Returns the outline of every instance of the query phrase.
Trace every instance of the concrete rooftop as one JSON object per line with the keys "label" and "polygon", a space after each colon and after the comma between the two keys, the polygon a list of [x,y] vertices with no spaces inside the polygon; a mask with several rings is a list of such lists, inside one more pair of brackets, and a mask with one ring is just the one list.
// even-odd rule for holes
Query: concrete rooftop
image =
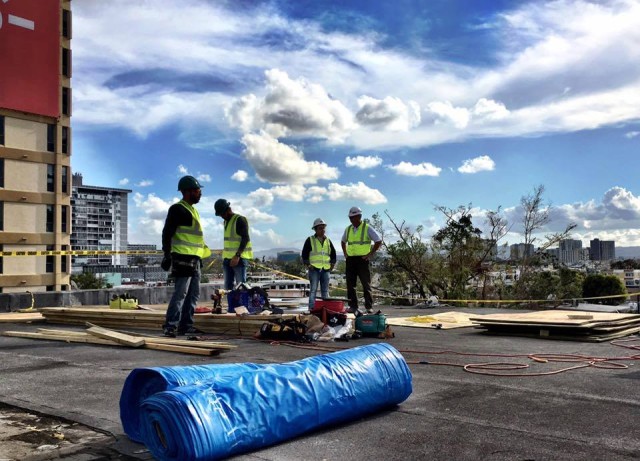
{"label": "concrete rooftop", "polygon": [[[624,360],[629,369],[583,368],[553,375],[529,377],[502,377],[473,374],[455,366],[409,364],[413,375],[413,395],[397,408],[337,427],[328,428],[258,451],[234,457],[238,460],[345,460],[354,461],[375,459],[402,460],[426,459],[439,460],[628,460],[640,458],[640,361]],[[247,339],[230,339],[239,348],[212,358],[157,351],[25,339],[0,336],[0,402],[81,423],[111,435],[107,447],[112,455],[98,459],[151,458],[143,446],[129,441],[121,429],[118,404],[123,382],[132,369],[139,367],[216,363],[248,362],[265,363],[295,360],[323,352],[269,344]],[[524,373],[544,372],[575,365],[571,363],[538,363],[524,357],[511,358],[424,354],[409,351],[451,351],[481,354],[576,354],[592,357],[628,357],[640,353],[605,343],[586,343],[485,335],[471,328],[445,330],[393,327],[397,337],[387,341],[402,352],[407,360],[424,360],[459,364],[506,361],[530,364]],[[495,309],[462,309],[458,308],[414,309],[382,307],[388,316],[423,315],[453,310],[480,313],[507,312]],[[381,340],[362,339],[354,341],[322,344],[337,348],[352,347]],[[13,330],[32,331],[43,325],[0,324],[0,331]],[[74,326],[46,326],[71,330]]]}

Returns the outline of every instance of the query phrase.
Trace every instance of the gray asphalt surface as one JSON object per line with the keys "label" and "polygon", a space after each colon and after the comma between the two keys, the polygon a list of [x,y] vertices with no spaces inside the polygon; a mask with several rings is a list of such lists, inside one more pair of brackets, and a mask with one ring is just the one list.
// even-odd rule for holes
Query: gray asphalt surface
{"label": "gray asphalt surface", "polygon": [[[239,460],[343,460],[355,461],[375,459],[490,460],[627,460],[640,459],[640,361],[624,360],[629,369],[583,368],[553,375],[524,377],[502,377],[471,374],[459,366],[428,364],[409,364],[413,375],[413,395],[397,408],[336,427],[323,429],[274,446],[232,458]],[[114,436],[108,448],[119,456],[105,459],[150,458],[143,446],[129,441],[122,431],[118,404],[123,382],[131,370],[139,367],[196,364],[245,362],[268,363],[295,360],[323,352],[280,346],[249,340],[229,340],[240,347],[212,359],[167,352],[23,339],[0,336],[0,402],[85,424]],[[629,357],[640,352],[617,347],[607,342],[600,344],[485,335],[474,329],[436,330],[394,326],[396,337],[387,341],[402,352],[408,361],[422,360],[462,365],[470,363],[511,362],[531,365],[521,373],[547,372],[576,364],[572,363],[537,363],[525,357],[514,358],[461,356],[453,354],[422,354],[410,351],[434,352],[451,351],[480,354],[575,354],[592,357]],[[423,315],[453,310],[470,311],[461,308],[407,309],[384,307],[382,311],[391,316]],[[353,347],[380,340],[362,339],[345,343],[327,343],[333,348]],[[0,330],[34,330],[42,325],[0,324]],[[504,312],[496,309],[473,309],[475,313]]]}

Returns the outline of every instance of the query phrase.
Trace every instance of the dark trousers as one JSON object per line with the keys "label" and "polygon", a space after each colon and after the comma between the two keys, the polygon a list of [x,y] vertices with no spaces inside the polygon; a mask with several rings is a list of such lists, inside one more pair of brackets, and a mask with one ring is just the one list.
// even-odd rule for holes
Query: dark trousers
{"label": "dark trousers", "polygon": [[365,305],[365,309],[372,309],[373,301],[371,287],[371,280],[370,265],[369,261],[364,259],[360,256],[348,256],[346,259],[346,272],[347,294],[349,306],[352,309],[358,309],[358,297],[356,291],[356,287],[357,279],[359,278],[363,288]]}

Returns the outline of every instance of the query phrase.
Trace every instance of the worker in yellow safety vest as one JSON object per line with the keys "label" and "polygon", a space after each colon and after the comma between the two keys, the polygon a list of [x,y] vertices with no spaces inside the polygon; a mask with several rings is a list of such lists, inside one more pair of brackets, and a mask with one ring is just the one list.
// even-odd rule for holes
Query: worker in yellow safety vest
{"label": "worker in yellow safety vest", "polygon": [[362,220],[362,211],[359,207],[355,206],[350,209],[348,213],[350,224],[344,231],[341,242],[342,249],[346,259],[346,278],[348,302],[350,307],[349,312],[359,314],[357,293],[356,288],[357,278],[361,282],[364,294],[364,302],[367,313],[373,313],[373,301],[371,285],[370,260],[382,244],[382,240],[372,226]]}
{"label": "worker in yellow safety vest", "polygon": [[246,282],[246,275],[248,266],[253,258],[253,254],[249,231],[249,225],[248,221],[244,216],[234,213],[230,205],[230,202],[225,199],[221,198],[215,202],[214,207],[216,216],[220,216],[224,221],[224,243],[222,256],[223,260],[224,282],[224,286],[225,290],[231,290],[239,284]]}
{"label": "worker in yellow safety vest", "polygon": [[175,337],[182,334],[194,334],[200,332],[194,326],[194,312],[200,293],[200,279],[202,263],[202,259],[209,257],[211,252],[205,243],[199,214],[194,205],[200,201],[201,195],[201,185],[197,179],[192,176],[184,176],[179,180],[178,189],[182,194],[183,199],[169,207],[162,234],[162,248],[164,256],[161,266],[165,271],[170,271],[175,280],[175,290],[169,303],[163,328],[164,335],[168,337]]}
{"label": "worker in yellow safety vest", "polygon": [[301,254],[301,258],[308,270],[308,275],[310,283],[309,306],[310,312],[314,308],[318,284],[320,284],[322,300],[329,298],[329,274],[333,269],[337,260],[336,251],[332,242],[326,235],[326,223],[320,218],[316,218],[313,223],[312,230],[314,230],[314,234],[306,239]]}

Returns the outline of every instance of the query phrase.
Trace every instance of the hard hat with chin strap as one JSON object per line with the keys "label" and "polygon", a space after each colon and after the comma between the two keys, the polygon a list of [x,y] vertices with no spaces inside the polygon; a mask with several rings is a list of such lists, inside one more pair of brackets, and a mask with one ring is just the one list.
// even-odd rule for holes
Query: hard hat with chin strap
{"label": "hard hat with chin strap", "polygon": [[313,223],[312,230],[315,230],[316,227],[321,225],[326,226],[326,223],[320,218],[316,218]]}

